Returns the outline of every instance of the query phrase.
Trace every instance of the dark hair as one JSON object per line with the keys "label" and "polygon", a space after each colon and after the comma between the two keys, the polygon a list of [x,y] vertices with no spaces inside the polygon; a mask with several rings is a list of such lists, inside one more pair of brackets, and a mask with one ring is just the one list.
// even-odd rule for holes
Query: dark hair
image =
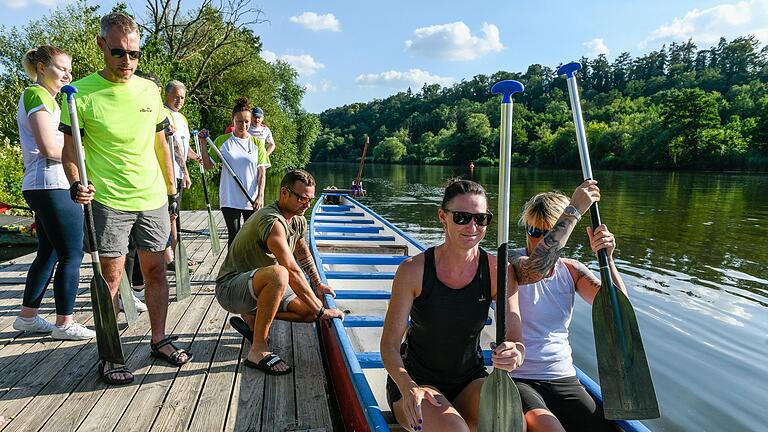
{"label": "dark hair", "polygon": [[488,204],[488,199],[487,194],[484,188],[479,183],[469,180],[458,178],[454,178],[449,180],[445,188],[444,194],[441,206],[444,210],[448,210],[448,206],[453,199],[458,195],[471,194],[482,195]]}
{"label": "dark hair", "polygon": [[235,100],[235,104],[232,111],[232,117],[238,113],[243,112],[251,112],[251,106],[249,100],[245,97],[240,97]]}
{"label": "dark hair", "polygon": [[42,63],[46,66],[52,65],[53,58],[59,55],[66,55],[71,57],[68,53],[56,47],[49,45],[43,45],[36,48],[32,48],[25,53],[22,59],[22,64],[26,74],[32,81],[37,81],[37,64]]}
{"label": "dark hair", "polygon": [[313,176],[308,172],[304,170],[300,169],[296,169],[290,171],[285,174],[281,181],[280,187],[286,187],[291,188],[298,180],[308,186],[315,186],[315,180]]}
{"label": "dark hair", "polygon": [[134,74],[140,77],[148,80],[154,83],[158,88],[159,89],[162,87],[161,82],[158,76],[152,72],[148,71],[145,71],[137,69]]}

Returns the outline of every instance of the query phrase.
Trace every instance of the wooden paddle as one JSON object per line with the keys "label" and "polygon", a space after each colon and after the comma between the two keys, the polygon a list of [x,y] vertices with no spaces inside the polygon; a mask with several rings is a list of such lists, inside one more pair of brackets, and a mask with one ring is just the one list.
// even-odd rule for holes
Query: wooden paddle
{"label": "wooden paddle", "polygon": [[[601,288],[594,300],[592,310],[593,326],[598,364],[598,369],[603,398],[605,417],[612,420],[627,419],[643,419],[658,418],[660,415],[653,384],[635,314],[630,302],[624,293],[616,287],[611,278],[607,252],[603,249],[598,252],[601,280]],[[585,180],[593,179],[575,72],[581,69],[580,63],[572,62],[559,68],[557,74],[567,76],[571,106],[576,130],[583,175]],[[593,230],[597,228],[601,223],[597,202],[590,207]]]}
{"label": "wooden paddle", "polygon": [[[102,274],[99,258],[98,247],[96,240],[93,218],[92,207],[90,203],[84,206],[84,211],[86,231],[85,236],[86,244],[91,256],[94,275],[90,284],[90,288],[93,310],[98,352],[100,359],[117,364],[125,364],[117,323],[113,299],[107,283]],[[74,86],[67,85],[60,90],[67,95],[68,111],[72,133],[73,142],[77,159],[80,180],[83,185],[89,185],[87,175],[74,94],[78,91]],[[132,303],[132,298],[128,301]]]}
{"label": "wooden paddle", "polygon": [[[506,306],[508,273],[507,268],[508,256],[509,226],[510,172],[512,125],[512,94],[524,91],[524,86],[517,81],[505,80],[492,85],[491,93],[503,95],[501,106],[499,179],[498,220],[497,292],[496,301],[496,342],[498,346],[506,340]],[[481,390],[478,430],[482,432],[509,431],[514,432],[523,431],[523,415],[520,394],[515,384],[506,371],[494,368],[491,374],[485,381]]]}
{"label": "wooden paddle", "polygon": [[[214,255],[218,255],[221,251],[220,240],[218,236],[217,227],[212,211],[207,187],[207,183],[204,168],[201,161],[199,165],[202,186],[203,188],[208,214],[208,222],[211,245],[211,249]],[[193,130],[192,133],[196,148],[197,153],[200,155],[200,147],[197,130]]]}
{"label": "wooden paddle", "polygon": [[[175,221],[177,233],[176,243],[174,253],[174,268],[176,280],[176,296],[178,302],[187,298],[191,295],[191,291],[187,252],[182,242],[181,235],[181,231],[180,208],[177,208]],[[168,139],[171,152],[172,158],[176,158],[176,145],[174,136],[170,135]],[[184,162],[178,161],[179,165]],[[176,192],[181,194],[181,191]]]}
{"label": "wooden paddle", "polygon": [[[138,312],[133,299],[133,290],[125,269],[123,269],[118,291],[121,298],[126,321],[129,326],[136,322],[138,318]],[[138,265],[138,256],[136,257],[137,263],[134,265]]]}
{"label": "wooden paddle", "polygon": [[255,201],[251,197],[240,179],[237,175],[234,170],[229,163],[224,157],[218,148],[210,138],[211,137],[206,137],[209,146],[212,147],[215,152],[229,173],[234,179],[239,188],[251,204],[253,205]]}

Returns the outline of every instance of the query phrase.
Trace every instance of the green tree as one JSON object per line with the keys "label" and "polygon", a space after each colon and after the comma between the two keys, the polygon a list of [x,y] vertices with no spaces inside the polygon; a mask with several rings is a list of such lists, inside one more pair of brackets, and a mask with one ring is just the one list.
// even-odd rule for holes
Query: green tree
{"label": "green tree", "polygon": [[406,153],[406,146],[395,138],[389,137],[376,146],[373,151],[374,160],[376,161],[392,163],[399,162]]}

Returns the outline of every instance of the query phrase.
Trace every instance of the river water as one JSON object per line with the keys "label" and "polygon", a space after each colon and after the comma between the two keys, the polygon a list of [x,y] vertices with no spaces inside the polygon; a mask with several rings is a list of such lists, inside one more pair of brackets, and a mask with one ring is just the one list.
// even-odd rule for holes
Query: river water
{"label": "river water", "polygon": [[[656,172],[595,172],[603,196],[600,205],[602,219],[616,236],[618,246],[614,255],[625,282],[638,319],[662,414],[662,418],[644,422],[655,431],[763,431],[768,423],[768,233],[768,175]],[[362,181],[369,195],[362,202],[428,246],[439,243],[443,233],[436,217],[446,179],[459,175],[469,177],[468,168],[424,166],[367,165]],[[511,220],[516,221],[524,202],[537,192],[559,190],[569,196],[581,181],[580,171],[513,169],[511,191]],[[571,340],[576,364],[595,379],[597,372],[589,306],[579,299],[571,326]],[[314,164],[309,167],[320,186],[349,187],[357,169],[357,164]],[[586,263],[597,273],[597,262],[589,247],[586,232],[587,216],[571,237],[565,254]],[[492,211],[497,214],[498,169],[476,166],[473,177],[489,191]],[[525,246],[525,232],[513,222],[509,234],[514,247]],[[267,202],[276,199],[280,173],[269,174]],[[489,249],[495,249],[496,227],[492,224],[482,245]],[[203,208],[200,196],[192,201],[185,200],[185,207]]]}

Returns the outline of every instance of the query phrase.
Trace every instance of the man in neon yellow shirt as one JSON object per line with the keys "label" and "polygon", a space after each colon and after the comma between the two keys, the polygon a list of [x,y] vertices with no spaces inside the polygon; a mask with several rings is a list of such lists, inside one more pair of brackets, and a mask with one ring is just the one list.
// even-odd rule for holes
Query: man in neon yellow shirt
{"label": "man in neon yellow shirt", "polygon": [[[65,173],[72,184],[71,193],[74,200],[82,204],[92,202],[96,240],[101,257],[102,272],[108,284],[116,307],[118,287],[122,275],[129,234],[133,230],[146,286],[145,297],[150,319],[152,355],[179,366],[191,360],[192,354],[173,345],[174,338],[166,337],[165,328],[168,300],[168,285],[163,254],[170,234],[170,225],[167,210],[167,196],[176,194],[170,154],[163,131],[168,124],[166,112],[156,86],[150,81],[133,76],[141,54],[138,27],[133,19],[122,13],[111,13],[101,18],[98,45],[104,57],[105,66],[102,70],[72,83],[80,91],[76,94],[78,119],[82,129],[87,171],[94,184],[86,187],[80,183],[68,114],[62,114],[60,129],[64,132],[65,142],[62,157]],[[133,381],[133,374],[124,366],[101,360],[98,369],[103,380],[111,384],[127,384]]]}

